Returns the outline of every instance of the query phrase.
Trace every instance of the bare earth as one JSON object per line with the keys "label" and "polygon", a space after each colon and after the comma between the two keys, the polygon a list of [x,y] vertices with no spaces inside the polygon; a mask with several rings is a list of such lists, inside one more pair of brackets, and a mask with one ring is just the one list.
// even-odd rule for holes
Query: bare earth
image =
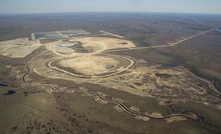
{"label": "bare earth", "polygon": [[13,40],[5,41],[0,42],[0,54],[6,56],[13,58],[22,58],[26,56],[35,50],[42,45],[40,43],[38,40],[34,41],[28,41],[28,39],[26,38],[20,38],[22,39],[17,39]]}
{"label": "bare earth", "polygon": [[99,56],[85,56],[81,57],[78,57],[70,59],[64,60],[62,60],[58,63],[62,66],[71,68],[78,72],[82,74],[89,75],[98,74],[107,72],[111,69],[115,67],[116,63],[117,64],[119,63],[113,59]]}

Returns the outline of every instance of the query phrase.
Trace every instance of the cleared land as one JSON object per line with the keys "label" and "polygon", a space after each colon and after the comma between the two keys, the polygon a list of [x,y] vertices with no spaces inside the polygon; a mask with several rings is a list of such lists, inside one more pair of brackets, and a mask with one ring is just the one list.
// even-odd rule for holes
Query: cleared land
{"label": "cleared land", "polygon": [[87,75],[90,75],[104,73],[111,69],[115,67],[118,62],[110,58],[95,56],[86,56],[82,57],[79,57],[71,59],[63,60],[59,62],[60,65],[66,67],[68,67],[75,70],[79,73]]}
{"label": "cleared land", "polygon": [[13,40],[5,41],[0,42],[0,54],[8,57],[15,58],[23,58],[41,46],[40,42],[38,40],[34,41],[28,41],[28,39],[27,38],[23,38],[21,39],[17,39]]}

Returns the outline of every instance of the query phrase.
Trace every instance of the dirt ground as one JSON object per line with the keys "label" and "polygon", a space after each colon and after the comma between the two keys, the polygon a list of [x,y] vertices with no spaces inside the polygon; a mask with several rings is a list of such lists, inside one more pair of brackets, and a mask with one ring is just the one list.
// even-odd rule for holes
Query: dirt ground
{"label": "dirt ground", "polygon": [[21,38],[19,39],[12,40],[6,41],[4,41],[0,42],[0,54],[6,56],[13,58],[23,58],[35,50],[42,45],[40,44],[39,40],[33,41],[28,41],[28,39],[26,38]]}
{"label": "dirt ground", "polygon": [[[72,42],[81,42],[83,47],[84,47],[89,50],[92,51],[93,54],[96,54],[102,52],[106,50],[124,48],[128,48],[135,47],[135,44],[132,42],[128,40],[120,39],[116,38],[98,37],[76,37],[68,39],[70,40],[68,41]],[[52,51],[56,54],[62,56],[71,56],[82,55],[82,53],[77,53],[69,48],[67,47],[61,47],[56,45],[61,43],[61,41],[55,41],[57,42],[53,42],[45,44],[45,45],[47,49]],[[67,54],[62,54],[64,53],[69,53]]]}
{"label": "dirt ground", "polygon": [[85,56],[81,57],[77,57],[72,59],[62,60],[58,63],[60,66],[67,67],[73,69],[79,73],[83,74],[88,75],[98,74],[108,72],[109,70],[114,68],[118,62],[113,59],[99,56]]}

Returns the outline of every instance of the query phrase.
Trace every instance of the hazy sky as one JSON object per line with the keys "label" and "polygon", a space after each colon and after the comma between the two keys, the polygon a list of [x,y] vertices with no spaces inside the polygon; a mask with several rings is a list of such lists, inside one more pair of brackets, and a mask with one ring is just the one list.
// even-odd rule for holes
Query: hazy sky
{"label": "hazy sky", "polygon": [[91,11],[95,12],[106,11],[104,12],[110,11],[119,12],[172,12],[195,13],[212,13],[221,14],[221,0],[0,0],[0,14],[5,13],[32,13],[55,12],[87,12]]}

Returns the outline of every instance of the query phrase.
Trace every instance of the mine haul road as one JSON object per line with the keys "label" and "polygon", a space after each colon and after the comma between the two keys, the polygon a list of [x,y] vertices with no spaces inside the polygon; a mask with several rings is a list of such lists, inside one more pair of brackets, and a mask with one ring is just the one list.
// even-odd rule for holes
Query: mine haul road
{"label": "mine haul road", "polygon": [[130,63],[127,67],[117,70],[114,72],[110,74],[106,74],[99,76],[91,75],[91,76],[76,74],[72,73],[62,69],[56,67],[51,65],[51,63],[57,60],[60,60],[58,59],[54,59],[48,62],[48,65],[49,67],[62,72],[75,77],[84,78],[95,78],[104,77],[108,77],[119,74],[126,71],[132,67],[135,63],[136,62],[131,59],[126,57],[121,57],[129,61]]}

